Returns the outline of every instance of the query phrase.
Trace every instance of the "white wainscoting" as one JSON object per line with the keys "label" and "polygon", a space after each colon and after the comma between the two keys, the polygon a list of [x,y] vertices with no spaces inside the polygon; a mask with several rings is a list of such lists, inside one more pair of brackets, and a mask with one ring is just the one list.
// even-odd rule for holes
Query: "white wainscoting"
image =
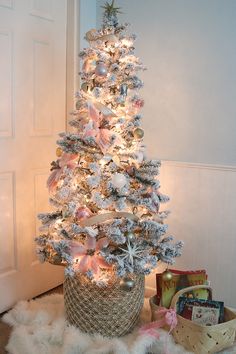
{"label": "white wainscoting", "polygon": [[[223,300],[229,306],[236,308],[236,269],[235,265],[236,255],[236,166],[223,166],[164,161],[162,165],[160,177],[161,185],[161,191],[169,195],[172,200],[164,207],[171,210],[171,214],[168,219],[169,229],[169,233],[174,235],[178,239],[182,239],[185,243],[185,245],[182,257],[177,260],[175,267],[182,269],[200,269],[205,268],[209,275],[209,279],[213,288],[213,295],[215,299]],[[155,288],[155,276],[152,275],[147,278],[146,286],[149,291]],[[164,268],[159,266],[158,271]]]}

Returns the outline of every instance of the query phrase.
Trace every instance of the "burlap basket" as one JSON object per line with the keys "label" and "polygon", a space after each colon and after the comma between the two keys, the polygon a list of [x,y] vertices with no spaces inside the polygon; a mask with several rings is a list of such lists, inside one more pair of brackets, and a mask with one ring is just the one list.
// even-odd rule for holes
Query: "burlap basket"
{"label": "burlap basket", "polygon": [[73,325],[78,327],[81,331],[92,334],[97,333],[107,337],[117,337],[125,335],[131,331],[138,321],[144,300],[144,275],[138,275],[134,277],[135,285],[132,290],[127,292],[121,289],[119,284],[121,280],[114,276],[111,279],[107,287],[100,287],[86,278],[80,275],[75,277],[66,277],[64,283],[64,293],[65,309],[68,322]]}
{"label": "burlap basket", "polygon": [[[234,343],[236,331],[236,315],[233,311],[226,307],[224,309],[225,316],[224,317],[224,322],[216,325],[208,326],[203,326],[186,319],[179,315],[177,315],[178,323],[176,327],[172,333],[177,343],[181,344],[183,346],[188,350],[198,354],[215,353],[226,348],[230,346]],[[183,289],[176,293],[172,300],[171,304],[171,308],[176,308],[176,305],[180,296],[187,292],[197,289],[202,288],[207,288],[212,294],[212,290],[209,286],[203,285],[199,286],[194,286]]]}

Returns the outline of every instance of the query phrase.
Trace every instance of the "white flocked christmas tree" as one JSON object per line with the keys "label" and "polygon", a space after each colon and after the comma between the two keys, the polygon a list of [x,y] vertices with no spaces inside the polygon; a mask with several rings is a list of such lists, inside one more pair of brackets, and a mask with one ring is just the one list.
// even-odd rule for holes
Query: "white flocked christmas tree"
{"label": "white flocked christmas tree", "polygon": [[76,107],[70,122],[73,132],[64,132],[59,134],[58,147],[56,151],[57,159],[51,163],[51,174],[48,180],[48,186],[50,194],[50,203],[55,211],[38,215],[41,222],[40,235],[36,238],[38,255],[41,260],[65,266],[66,275],[72,276],[81,274],[100,286],[106,286],[112,276],[118,276],[126,287],[132,287],[132,276],[136,274],[149,274],[157,265],[159,261],[172,264],[175,258],[181,254],[182,242],[173,243],[173,237],[166,235],[167,227],[165,220],[169,212],[160,208],[161,204],[168,201],[168,197],[160,192],[160,185],[157,178],[161,163],[157,160],[151,160],[146,157],[143,142],[144,131],[141,127],[141,116],[140,111],[145,103],[138,93],[144,84],[137,75],[138,71],[146,69],[138,58],[134,54],[134,43],[136,36],[128,33],[128,24],[120,25],[117,16],[119,12],[113,1],[104,5],[103,25],[100,30],[91,29],[85,36],[89,46],[81,51],[80,55],[83,65],[80,73],[82,85],[76,96]]}

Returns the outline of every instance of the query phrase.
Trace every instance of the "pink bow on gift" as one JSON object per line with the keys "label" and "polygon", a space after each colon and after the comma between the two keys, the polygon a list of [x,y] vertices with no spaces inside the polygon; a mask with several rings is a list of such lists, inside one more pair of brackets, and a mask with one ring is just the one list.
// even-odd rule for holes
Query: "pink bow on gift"
{"label": "pink bow on gift", "polygon": [[[163,315],[163,317],[159,320],[149,323],[145,325],[140,328],[139,333],[142,334],[149,335],[158,339],[160,338],[160,334],[158,333],[157,329],[161,328],[165,326],[169,326],[169,330],[168,335],[170,334],[172,330],[176,327],[177,323],[177,319],[176,312],[174,309],[169,309],[162,307],[155,313],[159,316],[159,315]],[[167,354],[168,353],[167,348],[167,342],[165,342],[165,354]]]}
{"label": "pink bow on gift", "polygon": [[92,122],[90,122],[85,126],[85,130],[84,137],[85,138],[90,136],[95,138],[96,142],[101,149],[103,153],[105,153],[109,147],[111,143],[111,136],[115,134],[114,133],[108,129],[104,129],[100,127],[101,121],[101,117],[95,106],[91,103],[88,104],[88,109],[89,117],[91,118]]}
{"label": "pink bow on gift", "polygon": [[65,166],[66,166],[71,169],[72,169],[76,166],[76,162],[74,161],[77,157],[79,155],[75,154],[64,153],[60,159],[59,160],[59,168],[55,169],[50,175],[47,181],[47,187],[48,187],[50,192],[54,190],[63,172]]}
{"label": "pink bow on gift", "polygon": [[176,327],[177,323],[177,319],[176,312],[175,310],[171,308],[169,309],[163,307],[156,313],[159,315],[163,314],[164,316],[164,318],[158,321],[155,322],[158,323],[158,328],[162,327],[166,325],[168,325],[170,328],[168,333],[172,333],[170,332]]}

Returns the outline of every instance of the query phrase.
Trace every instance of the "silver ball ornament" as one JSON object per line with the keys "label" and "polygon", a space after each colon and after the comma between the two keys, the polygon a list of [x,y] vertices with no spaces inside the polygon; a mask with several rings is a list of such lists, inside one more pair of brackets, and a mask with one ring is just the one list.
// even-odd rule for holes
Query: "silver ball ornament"
{"label": "silver ball ornament", "polygon": [[162,273],[162,278],[164,281],[168,281],[172,280],[173,276],[173,273],[167,269],[167,270]]}
{"label": "silver ball ornament", "polygon": [[131,232],[127,232],[125,235],[128,241],[132,242],[136,239],[135,234],[134,234]]}
{"label": "silver ball ornament", "polygon": [[87,92],[89,87],[87,83],[85,81],[83,84],[82,82],[81,89],[85,92]]}
{"label": "silver ball ornament", "polygon": [[123,278],[120,282],[120,288],[123,290],[128,292],[129,291],[130,291],[134,288],[135,284],[134,280],[128,277]]}
{"label": "silver ball ornament", "polygon": [[97,66],[96,64],[95,73],[96,75],[104,77],[107,76],[107,69],[106,65],[102,62],[98,62]]}
{"label": "silver ball ornament", "polygon": [[139,128],[136,128],[133,132],[134,138],[137,139],[142,139],[144,135],[144,133],[143,129]]}

